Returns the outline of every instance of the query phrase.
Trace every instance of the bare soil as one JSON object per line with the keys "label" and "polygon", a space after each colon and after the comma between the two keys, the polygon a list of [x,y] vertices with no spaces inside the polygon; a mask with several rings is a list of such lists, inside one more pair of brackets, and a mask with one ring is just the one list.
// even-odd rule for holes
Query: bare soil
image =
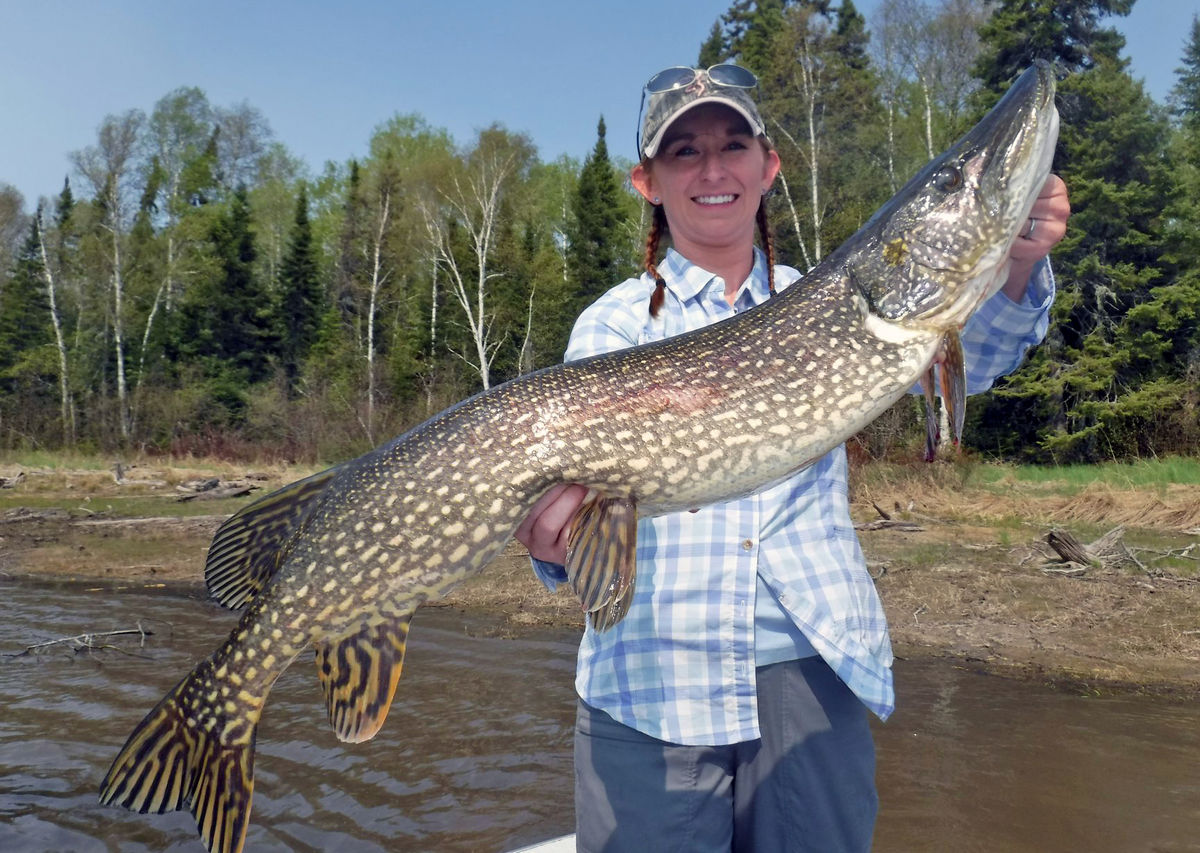
{"label": "bare soil", "polygon": [[[869,565],[886,607],[896,651],[900,657],[945,656],[965,665],[1012,676],[1055,682],[1095,691],[1122,689],[1200,696],[1200,486],[1147,489],[1089,488],[1072,495],[1044,487],[962,488],[933,473],[886,485],[856,486],[853,510]],[[193,587],[201,584],[208,542],[221,521],[252,497],[311,472],[285,469],[256,473],[148,465],[122,469],[119,483],[112,472],[19,471],[0,465],[0,579],[33,579],[85,588]],[[538,623],[583,627],[577,602],[566,590],[551,595],[535,580],[523,549],[514,542],[492,566],[434,606],[503,613],[510,631]],[[1045,542],[1050,529],[1068,530],[1084,545],[1117,527],[1118,553],[1085,565],[1064,562]]]}

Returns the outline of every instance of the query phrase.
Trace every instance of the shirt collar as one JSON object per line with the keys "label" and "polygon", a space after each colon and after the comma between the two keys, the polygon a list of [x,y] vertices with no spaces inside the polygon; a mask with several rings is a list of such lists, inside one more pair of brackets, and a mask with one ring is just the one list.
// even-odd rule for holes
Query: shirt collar
{"label": "shirt collar", "polygon": [[[682,302],[694,301],[718,276],[693,263],[671,248],[667,252],[659,270],[667,287]],[[739,307],[758,304],[769,298],[766,259],[765,255],[759,248],[753,247],[754,262],[747,280],[741,284],[734,304]]]}

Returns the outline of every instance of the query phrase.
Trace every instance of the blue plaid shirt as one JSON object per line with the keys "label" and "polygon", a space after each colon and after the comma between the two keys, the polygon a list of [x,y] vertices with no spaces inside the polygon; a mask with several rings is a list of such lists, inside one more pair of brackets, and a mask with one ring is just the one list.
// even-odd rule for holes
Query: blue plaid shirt
{"label": "blue plaid shirt", "polygon": [[[867,570],[849,512],[846,451],[841,446],[785,482],[750,497],[689,512],[639,520],[637,548],[638,573],[633,600],[625,619],[608,632],[584,631],[578,661],[576,688],[582,700],[641,732],[672,743],[696,745],[730,744],[759,738],[755,666],[817,652],[866,705],[883,719],[894,709],[892,656],[883,607]],[[582,313],[573,329],[566,361],[658,340],[710,324],[768,299],[765,256],[757,250],[754,267],[731,307],[724,297],[724,282],[671,250],[659,268],[668,292],[657,319],[647,310],[654,283],[647,274],[616,286]],[[1018,366],[1027,348],[1044,337],[1054,289],[1048,263],[1036,270],[1023,305],[997,294],[974,315],[962,335],[968,366],[968,389],[975,394]],[[535,573],[552,589],[566,580],[563,567],[534,560]],[[774,278],[779,291],[800,277],[797,270],[777,265]]]}

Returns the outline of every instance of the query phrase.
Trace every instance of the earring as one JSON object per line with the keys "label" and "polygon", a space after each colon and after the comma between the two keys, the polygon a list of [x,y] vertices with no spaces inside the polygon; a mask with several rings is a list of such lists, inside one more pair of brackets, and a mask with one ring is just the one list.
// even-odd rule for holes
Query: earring
{"label": "earring", "polygon": [[653,199],[652,203],[656,205],[660,203],[661,199],[657,196],[656,195]]}

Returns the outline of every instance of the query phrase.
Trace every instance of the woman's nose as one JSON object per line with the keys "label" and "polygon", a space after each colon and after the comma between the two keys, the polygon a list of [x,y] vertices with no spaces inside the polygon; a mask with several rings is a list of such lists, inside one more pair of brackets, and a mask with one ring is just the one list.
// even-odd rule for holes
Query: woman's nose
{"label": "woman's nose", "polygon": [[720,156],[714,152],[710,152],[702,155],[702,175],[708,179],[713,179],[721,176],[723,172],[723,167]]}

